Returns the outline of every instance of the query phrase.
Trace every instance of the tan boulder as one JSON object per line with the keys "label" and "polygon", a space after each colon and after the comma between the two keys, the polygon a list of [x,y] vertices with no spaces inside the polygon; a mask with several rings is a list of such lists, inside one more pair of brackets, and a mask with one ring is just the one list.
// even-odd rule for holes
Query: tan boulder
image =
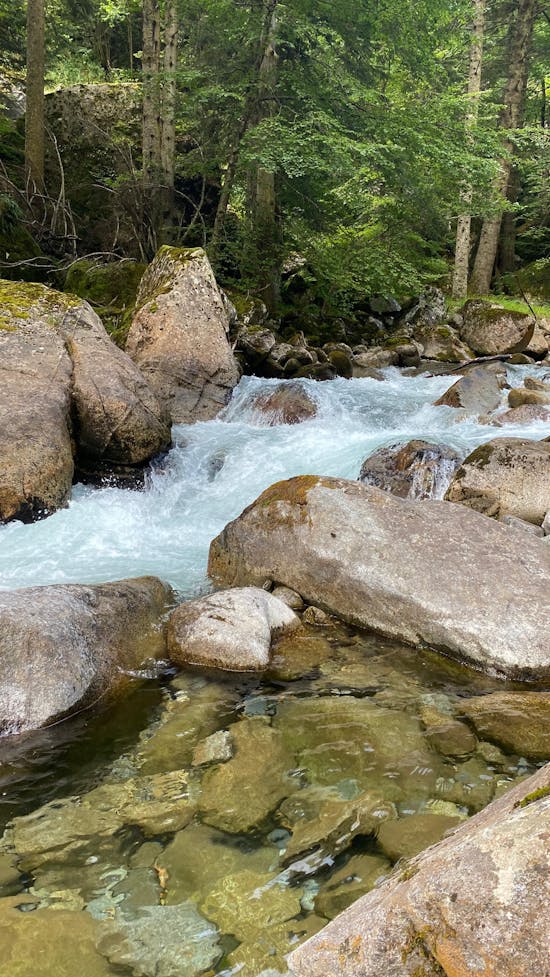
{"label": "tan boulder", "polygon": [[490,424],[498,427],[518,424],[519,425],[531,424],[534,421],[545,421],[550,420],[550,407],[545,407],[540,405],[526,404],[520,407],[513,408],[502,413],[496,415],[490,419]]}
{"label": "tan boulder", "polygon": [[488,413],[494,410],[499,406],[506,381],[506,372],[504,366],[500,363],[489,363],[484,365],[471,368],[459,379],[435,402],[434,406],[447,406],[465,410],[469,413],[478,415]]}
{"label": "tan boulder", "polygon": [[147,379],[175,424],[213,419],[227,402],[233,389],[239,380],[239,369],[228,341],[229,315],[206,255],[202,249],[186,250],[166,247],[161,248],[142,279],[136,303],[137,310],[129,332],[126,349]]}
{"label": "tan boulder", "polygon": [[462,310],[463,322],[460,331],[460,338],[480,356],[489,356],[524,352],[532,340],[536,321],[533,315],[509,310],[492,302],[481,300],[471,300],[466,303]]}
{"label": "tan boulder", "polygon": [[550,631],[550,549],[536,539],[511,533],[507,527],[458,505],[433,501],[407,502],[368,486],[341,479],[302,476],[274,485],[223,530],[210,546],[209,571],[217,585],[260,585],[268,576],[301,593],[304,599],[347,621],[402,640],[412,645],[427,645],[489,672],[528,680],[550,674],[550,647],[546,636]]}
{"label": "tan boulder", "polygon": [[165,640],[159,621],[171,596],[170,588],[152,576],[97,585],[57,585],[0,592],[0,686],[2,693],[0,708],[0,733],[15,733],[43,726],[57,717],[70,715],[80,707],[125,684],[124,670],[137,669],[145,659],[165,654]]}
{"label": "tan boulder", "polygon": [[167,636],[169,657],[175,662],[219,668],[230,671],[262,671],[269,665],[272,642],[277,636],[296,629],[300,623],[299,618],[287,604],[260,588],[251,588],[230,589],[179,605],[170,617]]}
{"label": "tan boulder", "polygon": [[550,405],[550,388],[543,385],[539,388],[533,389],[526,386],[514,389],[509,391],[508,400],[509,407],[513,409],[528,405],[539,405],[543,406]]}
{"label": "tan boulder", "polygon": [[499,438],[478,447],[468,456],[457,471],[446,494],[446,500],[469,505],[473,500],[480,499],[493,505],[495,516],[512,515],[538,525],[542,523],[546,512],[550,510],[550,443],[517,438]]}
{"label": "tan boulder", "polygon": [[411,862],[358,901],[289,957],[290,968],[295,977],[326,977],[327,973],[342,977],[434,977],[533,977],[547,973],[550,947],[547,911],[550,889],[550,765],[546,766]]}

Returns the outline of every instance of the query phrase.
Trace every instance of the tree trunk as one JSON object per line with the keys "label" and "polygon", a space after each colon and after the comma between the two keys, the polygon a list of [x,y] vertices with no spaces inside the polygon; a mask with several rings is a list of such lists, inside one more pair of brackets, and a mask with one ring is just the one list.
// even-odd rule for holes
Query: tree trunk
{"label": "tree trunk", "polygon": [[166,5],[165,16],[163,67],[160,130],[160,149],[162,197],[163,201],[163,224],[167,224],[174,218],[175,149],[176,93],[177,44],[178,32],[178,20],[175,0],[169,0]]}
{"label": "tree trunk", "polygon": [[149,251],[156,250],[156,233],[159,209],[158,190],[161,171],[160,148],[160,119],[161,115],[160,98],[160,11],[159,0],[143,0],[143,50],[142,54],[143,94],[142,166],[143,176],[143,204],[147,203],[148,222],[150,226],[151,239],[148,243]]}
{"label": "tree trunk", "polygon": [[[259,166],[256,170],[253,186],[253,198],[250,202],[250,214],[252,222],[251,242],[256,252],[260,292],[264,302],[270,312],[274,311],[279,300],[280,292],[278,251],[279,243],[279,226],[277,212],[276,173]],[[277,19],[275,10],[273,10],[263,57],[260,66],[258,80],[258,97],[256,122],[274,115],[278,67],[278,56],[276,50]]]}
{"label": "tree trunk", "polygon": [[[535,16],[537,11],[537,0],[516,0],[516,13],[510,29],[508,53],[508,75],[500,124],[503,130],[514,130],[522,127],[523,123],[530,57]],[[503,213],[502,209],[494,217],[484,220],[471,282],[471,290],[477,294],[484,295],[489,294],[497,252]],[[511,182],[513,145],[510,139],[505,139],[506,158],[501,162],[501,172],[497,187],[501,195],[506,195]]]}
{"label": "tree trunk", "polygon": [[40,193],[44,188],[45,129],[44,114],[44,45],[45,27],[44,0],[27,0],[27,57],[26,80],[25,154],[25,164],[27,185],[30,191],[37,189]]}
{"label": "tree trunk", "polygon": [[[479,98],[481,86],[484,33],[485,0],[474,0],[473,34],[471,43],[468,85],[469,108],[466,120],[466,140],[471,143],[473,130],[477,122],[479,110]],[[470,251],[471,217],[469,210],[473,197],[473,191],[471,186],[465,188],[462,198],[464,205],[464,213],[458,218],[456,241],[452,294],[454,298],[462,299],[466,297],[467,293]]]}
{"label": "tree trunk", "polygon": [[257,105],[260,74],[267,47],[270,42],[270,34],[272,21],[278,4],[278,0],[264,0],[264,5],[261,30],[253,79],[249,88],[243,113],[229,155],[221,193],[217,208],[214,226],[209,248],[210,259],[214,267],[217,265],[229,203],[235,180],[240,156],[241,143],[252,122]]}

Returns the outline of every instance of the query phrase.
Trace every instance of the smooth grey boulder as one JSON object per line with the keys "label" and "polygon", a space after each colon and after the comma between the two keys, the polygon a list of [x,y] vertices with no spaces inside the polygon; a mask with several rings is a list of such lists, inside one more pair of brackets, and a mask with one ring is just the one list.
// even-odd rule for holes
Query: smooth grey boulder
{"label": "smooth grey boulder", "polygon": [[294,977],[415,977],[531,977],[548,973],[550,946],[547,909],[550,896],[550,765],[546,765],[434,846],[418,856],[345,911],[287,958]]}
{"label": "smooth grey boulder", "polygon": [[136,301],[136,312],[129,332],[126,349],[149,382],[175,424],[213,419],[225,405],[240,378],[240,369],[228,342],[229,315],[205,252],[199,248],[187,250],[163,246],[143,276]]}
{"label": "smooth grey boulder", "polygon": [[301,622],[289,606],[263,589],[249,587],[224,591],[182,604],[173,611],[168,624],[168,652],[172,661],[236,671],[261,671],[268,667],[272,642],[275,637],[297,628]]}
{"label": "smooth grey boulder", "polygon": [[506,374],[505,367],[500,363],[488,363],[488,364],[467,369],[464,375],[459,379],[435,402],[434,406],[447,406],[464,410],[475,415],[488,413],[496,409],[500,404],[502,396],[502,391],[506,383]]}
{"label": "smooth grey boulder", "polygon": [[457,471],[446,493],[446,500],[480,508],[490,505],[498,517],[513,516],[539,526],[550,509],[550,442],[516,438],[498,438],[477,448],[466,458]]}
{"label": "smooth grey boulder", "polygon": [[162,657],[165,653],[165,636],[161,621],[172,589],[153,576],[96,585],[56,585],[0,592],[0,733],[16,733],[41,727],[58,718],[66,716],[125,683],[124,671],[136,669],[147,659]]}
{"label": "smooth grey boulder", "polygon": [[427,645],[492,674],[529,680],[550,676],[550,549],[537,539],[511,532],[508,528],[465,507],[436,501],[405,502],[372,487],[341,479],[303,476],[275,484],[223,530],[210,546],[209,572],[217,586],[259,585],[268,577],[300,593],[304,599],[351,623],[374,630],[416,646]]}

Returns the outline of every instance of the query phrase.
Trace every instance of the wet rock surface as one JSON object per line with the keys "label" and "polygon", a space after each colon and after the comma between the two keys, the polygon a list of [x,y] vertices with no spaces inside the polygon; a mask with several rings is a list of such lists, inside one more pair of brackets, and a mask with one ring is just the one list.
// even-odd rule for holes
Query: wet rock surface
{"label": "wet rock surface", "polygon": [[273,393],[259,396],[254,401],[254,410],[259,412],[268,424],[297,424],[308,420],[317,414],[317,405],[299,383],[290,382],[283,386],[279,386]]}
{"label": "wet rock surface", "polygon": [[500,404],[505,383],[505,369],[501,363],[490,363],[480,366],[472,367],[459,379],[435,402],[435,406],[447,406],[463,410],[469,413],[477,415],[489,413],[497,408]]}
{"label": "wet rock surface", "polygon": [[[549,647],[545,638],[550,557],[547,548],[534,538],[518,538],[505,527],[463,507],[444,502],[407,502],[368,486],[344,480],[305,476],[275,484],[228,526],[210,547],[209,572],[218,585],[258,584],[273,574],[280,583],[298,590],[306,600],[347,620],[416,645],[423,643],[489,671],[515,678],[542,679],[550,673]],[[503,619],[502,608],[507,607],[507,620]],[[486,569],[492,567],[489,582]]]}
{"label": "wet rock surface", "polygon": [[163,247],[145,273],[138,294],[135,314],[128,337],[126,350],[149,382],[174,423],[190,423],[214,418],[226,403],[241,374],[228,342],[229,316],[206,255],[201,249],[187,250]]}
{"label": "wet rock surface", "polygon": [[65,716],[124,685],[124,671],[138,669],[146,658],[162,656],[165,652],[165,639],[160,620],[172,595],[171,588],[155,578],[151,577],[92,586],[65,585],[0,592],[0,682],[3,692],[0,707],[0,732],[17,732],[37,728],[61,716]]}
{"label": "wet rock surface", "polygon": [[390,445],[375,452],[366,459],[362,466],[359,477],[360,481],[402,498],[421,499],[428,498],[439,499],[443,497],[454,472],[460,463],[460,455],[449,447],[415,439],[405,444]]}

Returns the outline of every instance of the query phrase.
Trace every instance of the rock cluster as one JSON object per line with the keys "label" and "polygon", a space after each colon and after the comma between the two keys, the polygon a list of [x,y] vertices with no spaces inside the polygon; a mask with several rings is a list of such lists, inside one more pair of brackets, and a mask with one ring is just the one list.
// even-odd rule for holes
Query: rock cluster
{"label": "rock cluster", "polygon": [[142,465],[171,442],[169,420],[143,376],[126,354],[114,346],[89,304],[40,285],[1,282],[0,353],[2,380],[0,399],[0,451],[3,462],[0,477],[0,520],[21,519],[28,521],[48,514],[66,502],[71,488],[75,455],[82,464],[111,467]]}

